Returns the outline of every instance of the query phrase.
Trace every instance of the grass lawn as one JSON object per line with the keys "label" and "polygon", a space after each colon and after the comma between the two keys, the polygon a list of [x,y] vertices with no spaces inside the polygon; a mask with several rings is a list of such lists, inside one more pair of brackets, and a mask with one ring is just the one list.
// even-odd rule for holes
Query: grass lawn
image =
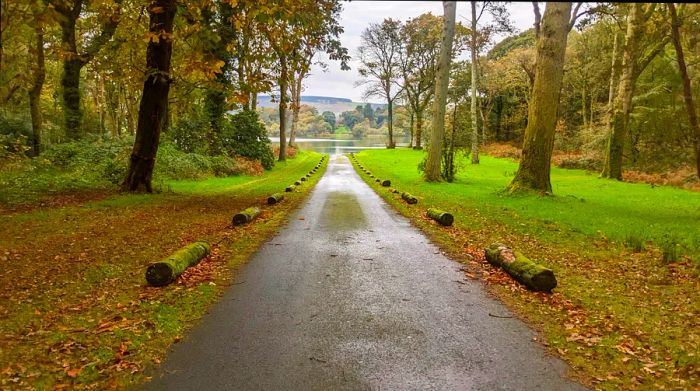
{"label": "grass lawn", "polygon": [[[231,281],[237,267],[281,226],[287,216],[304,198],[322,174],[314,175],[281,203],[272,207],[264,206],[268,194],[279,192],[311,170],[322,156],[318,153],[304,152],[258,177],[215,178],[201,181],[174,181],[167,184],[170,191],[151,195],[102,195],[95,200],[74,200],[61,207],[40,207],[0,212],[0,389],[123,388],[144,381],[148,369],[159,363],[169,345],[178,341]],[[213,255],[187,271],[176,283],[161,289],[145,286],[145,265],[198,238],[213,242]],[[262,215],[249,226],[230,228],[233,213],[253,205],[262,206]]]}
{"label": "grass lawn", "polygon": [[[482,156],[481,164],[475,167],[463,160],[455,183],[425,183],[417,169],[425,152],[399,149],[364,151],[356,154],[357,160],[377,177],[391,180],[394,187],[419,197],[419,204],[410,206],[362,173],[362,177],[383,197],[422,228],[453,257],[467,264],[466,276],[486,280],[492,292],[543,333],[545,345],[570,363],[576,378],[599,389],[659,388],[690,389],[700,384],[700,299],[697,294],[700,284],[700,194],[680,189],[606,180],[580,170],[552,169],[553,197],[530,195],[511,196],[502,192],[517,170],[517,162]],[[531,293],[516,284],[502,272],[485,263],[481,249],[493,242],[504,242],[555,270],[559,284],[553,294]],[[428,206],[453,212],[456,224],[446,230],[424,216]]]}

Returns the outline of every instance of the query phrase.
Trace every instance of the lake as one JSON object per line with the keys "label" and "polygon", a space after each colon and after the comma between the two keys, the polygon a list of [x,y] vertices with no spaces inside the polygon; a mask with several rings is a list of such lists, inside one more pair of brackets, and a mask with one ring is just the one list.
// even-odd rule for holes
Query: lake
{"label": "lake", "polygon": [[[322,153],[335,154],[340,154],[359,151],[369,149],[385,149],[389,137],[383,136],[371,136],[359,139],[342,140],[344,139],[297,138],[296,143],[299,148],[305,150],[311,150]],[[408,146],[410,140],[409,137],[395,137],[397,147],[404,146]],[[269,137],[273,145],[279,145],[279,137]]]}

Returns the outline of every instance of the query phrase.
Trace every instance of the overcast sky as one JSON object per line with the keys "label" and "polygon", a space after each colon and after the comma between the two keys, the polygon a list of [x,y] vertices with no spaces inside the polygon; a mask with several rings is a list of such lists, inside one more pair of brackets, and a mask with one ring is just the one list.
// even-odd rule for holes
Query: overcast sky
{"label": "overcast sky", "polygon": [[[354,87],[354,83],[359,79],[358,70],[358,62],[354,60],[360,41],[361,32],[368,27],[370,23],[381,23],[384,18],[400,19],[402,22],[430,11],[435,15],[443,15],[442,1],[351,1],[344,2],[340,22],[345,30],[341,38],[341,42],[348,50],[353,59],[350,64],[351,70],[343,72],[337,62],[330,62],[327,72],[323,72],[318,66],[314,66],[310,75],[305,81],[305,89],[302,95],[316,95],[349,98],[355,101],[362,101],[362,87]],[[531,2],[519,3],[515,2],[508,5],[514,26],[520,31],[530,28],[535,23]],[[471,12],[469,2],[457,2],[457,21],[469,26]],[[380,99],[372,98],[371,102],[382,103]]]}

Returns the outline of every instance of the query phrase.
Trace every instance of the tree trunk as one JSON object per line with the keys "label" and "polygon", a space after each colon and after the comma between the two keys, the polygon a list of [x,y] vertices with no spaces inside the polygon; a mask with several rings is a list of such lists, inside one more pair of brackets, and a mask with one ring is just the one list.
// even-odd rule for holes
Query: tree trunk
{"label": "tree trunk", "polygon": [[280,122],[280,134],[279,139],[280,141],[278,161],[286,161],[286,143],[287,109],[288,67],[286,55],[282,53],[278,53],[279,55],[280,65],[281,71],[279,80],[280,96],[279,108]]}
{"label": "tree trunk", "polygon": [[147,77],[144,84],[138,117],[138,124],[134,146],[131,155],[130,163],[125,180],[122,184],[122,189],[126,191],[152,192],[151,182],[164,115],[166,115],[169,90],[171,81],[170,68],[173,42],[171,36],[173,29],[173,23],[177,9],[177,0],[154,0],[149,7],[150,24],[149,32],[160,35],[158,42],[149,41],[146,54],[147,72]]}
{"label": "tree trunk", "polygon": [[300,107],[300,95],[302,84],[303,79],[300,73],[298,80],[294,80],[294,83],[292,87],[292,124],[290,134],[289,142],[289,146],[296,147],[296,134],[298,127]]}
{"label": "tree trunk", "polygon": [[571,9],[571,2],[550,2],[547,3],[537,44],[535,76],[531,100],[528,109],[528,122],[525,132],[522,156],[518,170],[513,180],[509,186],[509,191],[534,190],[551,193],[550,170],[560,94],[562,84],[565,53],[569,28]]}
{"label": "tree trunk", "polygon": [[185,271],[188,267],[196,265],[203,258],[211,254],[211,249],[209,243],[202,241],[198,241],[180,249],[168,257],[160,261],[150,264],[147,269],[145,277],[149,284],[156,287],[163,286],[174,282],[177,277]]}
{"label": "tree trunk", "polygon": [[414,146],[414,115],[415,115],[413,111],[411,111],[410,116],[409,127],[410,125],[410,137],[409,148],[410,148]]}
{"label": "tree trunk", "polygon": [[[389,142],[387,148],[391,149],[395,148],[395,144],[393,136],[393,99],[389,98],[388,99],[388,124]],[[390,96],[390,91],[387,91],[387,96]]]}
{"label": "tree trunk", "polygon": [[622,35],[616,31],[613,44],[612,60],[610,81],[609,88],[609,97],[607,111],[608,109],[608,115],[611,115],[617,89],[619,85],[619,80],[622,64],[621,48],[624,44]]}
{"label": "tree trunk", "polygon": [[415,144],[414,149],[418,149],[418,150],[422,149],[422,132],[423,118],[423,114],[422,110],[416,110],[416,120],[415,125],[416,123],[416,129]]}
{"label": "tree trunk", "polygon": [[479,138],[478,129],[477,106],[477,87],[478,83],[477,64],[478,59],[477,52],[477,30],[476,1],[471,1],[471,12],[472,16],[471,25],[471,39],[470,43],[471,57],[471,104],[470,108],[471,112],[471,121],[472,125],[471,134],[471,164],[479,164]]}
{"label": "tree trunk", "polygon": [[[516,252],[501,244],[495,243],[485,250],[485,256],[488,262],[496,266],[500,266],[510,275],[515,279],[530,289],[536,291],[550,291],[558,285],[553,271],[532,261],[519,252]],[[544,28],[542,34],[547,34]]]}
{"label": "tree trunk", "polygon": [[39,156],[41,149],[41,136],[43,124],[40,102],[41,94],[45,80],[46,73],[45,66],[44,37],[44,33],[42,24],[35,12],[35,24],[36,38],[35,49],[36,61],[34,69],[34,74],[33,83],[28,95],[29,95],[30,110],[32,126],[32,140],[33,156]]}
{"label": "tree trunk", "polygon": [[637,3],[631,5],[631,11],[628,17],[628,24],[624,47],[622,53],[621,75],[617,93],[614,98],[608,126],[609,134],[606,162],[601,177],[622,180],[622,166],[624,145],[627,137],[629,125],[629,117],[632,106],[632,102],[638,74],[637,58],[639,51],[640,40],[643,34],[643,4]]}
{"label": "tree trunk", "polygon": [[672,23],[672,40],[675,48],[677,60],[683,83],[684,93],[684,99],[694,142],[694,148],[696,160],[696,174],[700,179],[700,128],[698,121],[697,114],[693,97],[693,92],[690,78],[688,73],[683,50],[681,43],[680,31],[679,31],[681,23],[678,17],[674,3],[667,3],[671,15]]}
{"label": "tree trunk", "polygon": [[80,108],[81,97],[80,88],[80,72],[83,66],[80,60],[76,58],[72,58],[64,60],[63,67],[63,71],[61,79],[64,116],[64,128],[67,139],[75,140],[80,138],[81,134],[82,112]]}
{"label": "tree trunk", "polygon": [[445,131],[444,127],[446,104],[446,99],[448,84],[453,40],[455,29],[456,1],[443,1],[444,19],[443,36],[439,60],[436,72],[435,94],[434,97],[431,141],[427,158],[424,175],[426,181],[440,181],[440,167],[442,154],[443,140]]}

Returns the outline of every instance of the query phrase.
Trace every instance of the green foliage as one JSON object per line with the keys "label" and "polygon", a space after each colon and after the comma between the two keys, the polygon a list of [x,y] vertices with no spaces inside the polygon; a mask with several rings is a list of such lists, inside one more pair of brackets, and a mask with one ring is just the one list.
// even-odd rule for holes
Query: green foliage
{"label": "green foliage", "polygon": [[175,125],[170,127],[169,131],[166,137],[180,150],[187,153],[197,152],[202,153],[207,150],[207,145],[206,134],[210,125],[206,116],[197,112],[178,120]]}
{"label": "green foliage", "polygon": [[636,253],[643,251],[645,249],[644,244],[645,241],[641,233],[635,231],[635,232],[628,233],[624,240],[624,243],[626,247]]}
{"label": "green foliage", "polygon": [[274,156],[267,133],[256,112],[248,110],[244,110],[234,115],[230,116],[223,135],[222,136],[222,142],[223,148],[233,154],[260,161],[264,168],[268,170],[274,166]]}

